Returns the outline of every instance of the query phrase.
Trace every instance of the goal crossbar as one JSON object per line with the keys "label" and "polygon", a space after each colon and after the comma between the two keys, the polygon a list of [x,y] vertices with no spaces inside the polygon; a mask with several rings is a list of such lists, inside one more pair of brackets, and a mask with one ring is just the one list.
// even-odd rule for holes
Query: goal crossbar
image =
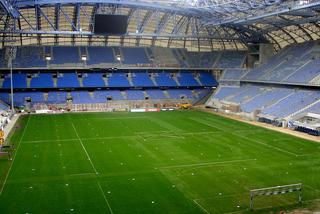
{"label": "goal crossbar", "polygon": [[295,192],[298,192],[298,202],[300,203],[302,200],[302,183],[296,183],[298,184],[293,184],[278,186],[263,188],[250,190],[250,209],[253,210],[254,198],[254,197],[261,196],[268,196],[284,194]]}

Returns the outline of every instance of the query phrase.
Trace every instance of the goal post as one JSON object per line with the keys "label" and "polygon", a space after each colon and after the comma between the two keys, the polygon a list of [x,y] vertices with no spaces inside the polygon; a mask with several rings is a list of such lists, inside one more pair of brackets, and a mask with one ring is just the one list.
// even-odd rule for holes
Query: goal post
{"label": "goal post", "polygon": [[298,198],[297,199],[300,204],[302,201],[302,183],[296,183],[298,184],[293,184],[278,186],[250,190],[250,210],[253,210],[254,204],[254,198],[258,196],[271,196],[275,195],[286,194],[290,193],[297,192],[298,196]]}

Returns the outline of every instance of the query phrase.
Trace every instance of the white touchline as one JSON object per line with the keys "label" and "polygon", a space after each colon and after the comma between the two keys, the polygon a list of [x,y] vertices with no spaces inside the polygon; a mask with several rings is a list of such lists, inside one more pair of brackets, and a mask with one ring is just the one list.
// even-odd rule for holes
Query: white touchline
{"label": "white touchline", "polygon": [[5,186],[9,175],[11,171],[11,169],[14,163],[16,154],[17,154],[20,147],[20,145],[27,129],[29,122],[31,116],[29,114],[28,119],[26,125],[24,128],[23,132],[19,141],[18,147],[17,148],[13,156],[11,165],[10,166],[6,176],[3,184],[0,191],[0,195],[1,195],[4,189],[4,185]]}

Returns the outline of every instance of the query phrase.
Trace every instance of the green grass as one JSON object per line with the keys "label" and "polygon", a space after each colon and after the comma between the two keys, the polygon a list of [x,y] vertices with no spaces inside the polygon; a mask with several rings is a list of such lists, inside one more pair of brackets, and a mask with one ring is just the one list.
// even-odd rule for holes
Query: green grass
{"label": "green grass", "polygon": [[[144,113],[86,113],[51,115],[34,115],[22,117],[19,122],[21,126],[10,139],[17,148],[12,166],[5,158],[0,158],[0,187],[5,183],[3,190],[0,194],[0,213],[116,213],[218,213],[240,212],[249,213],[249,189],[303,182],[303,197],[306,202],[320,197],[320,144],[203,112],[191,111],[176,111],[174,112]],[[256,213],[262,213],[295,207],[296,193],[272,197],[262,197],[255,200]],[[9,170],[8,178],[5,174]]]}

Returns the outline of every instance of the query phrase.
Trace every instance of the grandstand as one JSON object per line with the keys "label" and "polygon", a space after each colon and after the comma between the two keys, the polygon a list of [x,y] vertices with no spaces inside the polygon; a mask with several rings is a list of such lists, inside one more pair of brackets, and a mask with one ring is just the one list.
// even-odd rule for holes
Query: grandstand
{"label": "grandstand", "polygon": [[[94,0],[58,1],[54,0],[24,1],[5,0],[0,3],[0,213],[178,213],[276,213],[303,208],[310,212],[319,212],[320,187],[319,183],[320,99],[320,1],[316,0],[149,0]],[[294,191],[299,191],[298,205],[295,199]]]}

